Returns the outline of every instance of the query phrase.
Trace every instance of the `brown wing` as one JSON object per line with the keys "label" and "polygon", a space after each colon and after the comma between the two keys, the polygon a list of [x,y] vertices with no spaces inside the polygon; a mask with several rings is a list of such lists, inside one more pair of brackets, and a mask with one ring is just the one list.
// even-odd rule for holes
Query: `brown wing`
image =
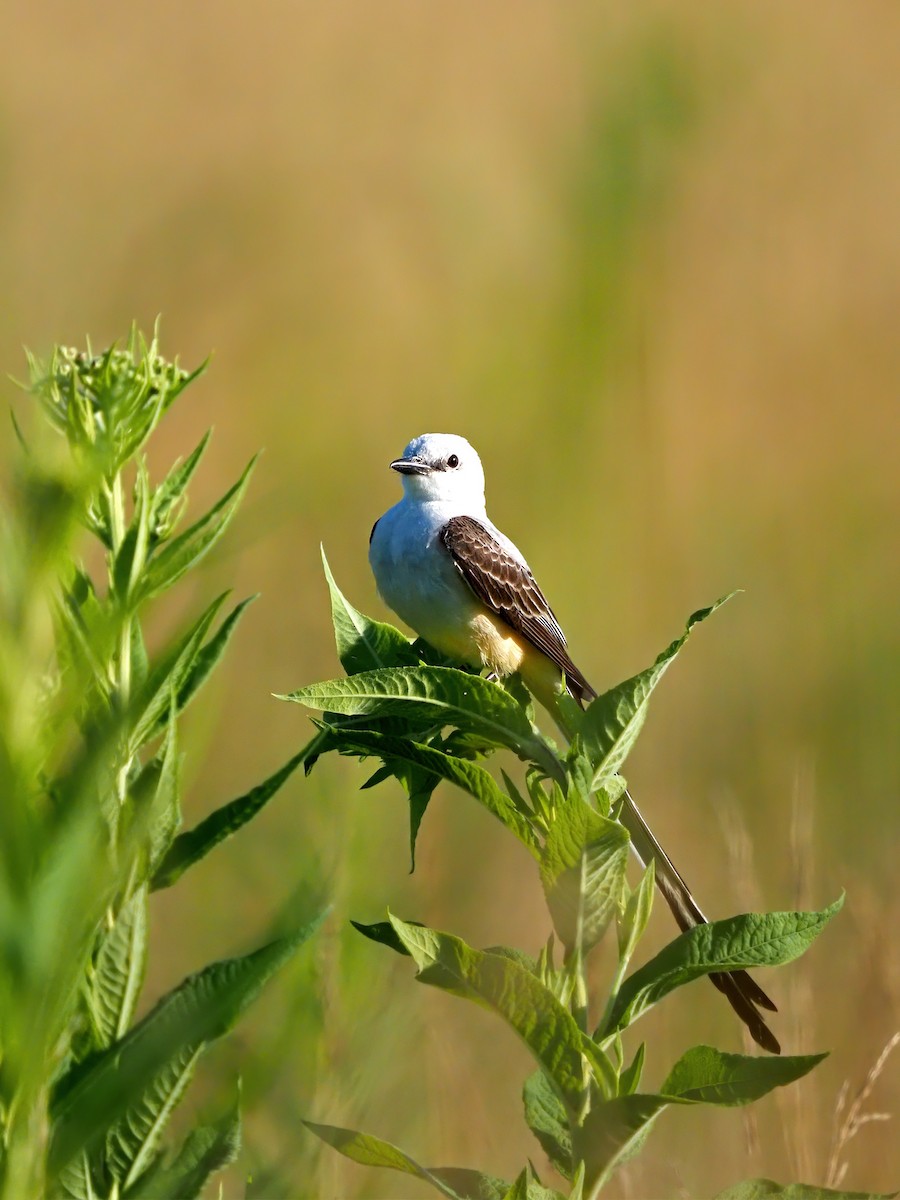
{"label": "brown wing", "polygon": [[578,700],[592,699],[596,694],[568,655],[563,631],[528,567],[513,557],[478,520],[467,515],[450,519],[440,532],[441,540],[468,586],[487,607],[550,659],[564,673],[568,688]]}

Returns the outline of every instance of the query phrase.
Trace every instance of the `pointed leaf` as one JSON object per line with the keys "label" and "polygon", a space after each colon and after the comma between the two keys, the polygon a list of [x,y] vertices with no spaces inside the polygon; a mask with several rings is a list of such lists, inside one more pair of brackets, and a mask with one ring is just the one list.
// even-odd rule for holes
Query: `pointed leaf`
{"label": "pointed leaf", "polygon": [[336,584],[323,548],[321,548],[322,562],[330,593],[332,616],[337,651],[341,663],[348,675],[381,668],[417,664],[419,660],[412,644],[400,631],[389,624],[376,621],[364,615],[347,601]]}
{"label": "pointed leaf", "polygon": [[139,462],[135,487],[135,506],[132,519],[114,559],[112,580],[114,592],[124,607],[127,602],[147,556],[149,537],[149,483],[144,465]]}
{"label": "pointed leaf", "polygon": [[305,1120],[304,1124],[314,1134],[347,1158],[364,1165],[390,1168],[413,1176],[428,1183],[449,1200],[463,1200],[461,1194],[394,1145],[371,1135],[348,1129],[315,1123]]}
{"label": "pointed leaf", "polygon": [[670,1104],[679,1102],[659,1095],[635,1094],[617,1097],[595,1104],[586,1118],[582,1128],[576,1132],[574,1155],[584,1161],[586,1188],[590,1195],[597,1195],[617,1167],[636,1154],[646,1139],[659,1114]]}
{"label": "pointed leaf", "polygon": [[364,936],[375,942],[386,946],[401,955],[410,956],[410,952],[400,938],[393,925],[389,922],[382,922],[370,924],[365,924],[351,920],[351,925]]}
{"label": "pointed leaf", "polygon": [[556,932],[569,952],[577,948],[587,953],[601,939],[609,922],[623,902],[630,840],[622,825],[601,815],[590,807],[573,790],[557,808],[540,859],[541,878]]}
{"label": "pointed leaf", "polygon": [[237,1158],[241,1145],[241,1125],[239,1108],[237,1104],[219,1121],[209,1126],[200,1127],[189,1134],[171,1165],[147,1174],[127,1191],[125,1200],[194,1200],[199,1196],[211,1175],[227,1166]]}
{"label": "pointed leaf", "polygon": [[212,431],[208,430],[192,453],[183,462],[178,459],[154,493],[150,508],[150,526],[151,534],[155,540],[161,540],[168,536],[180,516],[181,501],[189,483],[206,450]]}
{"label": "pointed leaf", "polygon": [[731,593],[707,608],[694,613],[689,619],[684,633],[659,655],[653,666],[598,697],[589,705],[580,724],[580,731],[584,749],[593,764],[595,788],[605,786],[621,768],[643,725],[651,693],[688,638],[694,626],[705,620],[736,593]]}
{"label": "pointed leaf", "polygon": [[130,742],[131,752],[136,752],[159,731],[159,725],[169,710],[171,699],[184,685],[210,628],[227,595],[222,592],[204,611],[191,627],[175,643],[151,672],[135,704],[136,716]]}
{"label": "pointed leaf", "polygon": [[90,986],[90,1009],[101,1047],[107,1047],[122,1037],[130,1025],[144,979],[147,956],[147,889],[142,886],[121,908],[111,929],[106,933],[100,946]]}
{"label": "pointed leaf", "polygon": [[792,1082],[806,1074],[828,1055],[822,1054],[799,1056],[764,1057],[725,1053],[708,1046],[701,1045],[689,1049],[675,1064],[660,1090],[663,1094],[693,1101],[725,1106],[742,1105],[754,1101],[775,1088]]}
{"label": "pointed leaf", "polygon": [[244,795],[217,809],[196,826],[175,838],[151,880],[151,891],[170,886],[191,866],[206,856],[213,849],[247,823],[266,805],[298,767],[315,755],[322,740],[321,735],[317,735],[299,752],[267,779]]}
{"label": "pointed leaf", "polygon": [[843,897],[821,912],[783,912],[742,915],[698,926],[680,935],[651,960],[625,980],[605,1021],[602,1036],[629,1025],[666,994],[678,987],[709,973],[785,964],[803,953],[843,904]]}
{"label": "pointed leaf", "polygon": [[51,1110],[53,1120],[49,1167],[54,1175],[83,1148],[90,1149],[109,1127],[142,1102],[147,1092],[158,1087],[160,1075],[176,1076],[183,1068],[184,1058],[202,1043],[221,1037],[231,1028],[273,974],[296,952],[322,922],[323,913],[298,933],[272,943],[247,956],[215,963],[189,978],[162,999],[150,1013],[119,1042],[106,1051],[76,1067],[60,1082]]}
{"label": "pointed leaf", "polygon": [[419,967],[418,980],[479,1003],[499,1015],[521,1038],[545,1072],[570,1115],[580,1110],[586,1085],[585,1055],[592,1057],[596,1049],[579,1029],[572,1016],[546,987],[527,969],[503,955],[473,949],[454,936],[406,923],[391,915],[391,924]]}
{"label": "pointed leaf", "polygon": [[228,526],[242,498],[256,460],[255,456],[250,461],[239,479],[212,508],[182,534],[167,542],[163,542],[150,559],[139,590],[139,597],[143,600],[169,587],[213,548]]}
{"label": "pointed leaf", "polygon": [[635,1093],[640,1084],[645,1059],[646,1043],[641,1043],[638,1048],[630,1065],[621,1072],[619,1083],[620,1094],[627,1095]]}
{"label": "pointed leaf", "polygon": [[168,730],[159,755],[159,769],[156,791],[151,804],[148,873],[152,874],[168,851],[181,825],[178,738],[176,706],[173,699],[170,709]]}
{"label": "pointed leaf", "polygon": [[549,1081],[542,1070],[537,1070],[526,1080],[523,1090],[524,1119],[554,1167],[565,1178],[571,1181],[573,1174],[572,1149],[572,1139],[566,1111]]}
{"label": "pointed leaf", "polygon": [[405,762],[430,772],[435,776],[453,783],[468,793],[504,824],[536,855],[538,848],[538,839],[530,824],[486,769],[468,760],[455,757],[417,741],[377,732],[344,727],[333,730],[342,752],[377,754],[387,762]]}
{"label": "pointed leaf", "polygon": [[520,756],[538,763],[548,774],[561,775],[561,768],[548,745],[532,726],[514,698],[500,686],[486,679],[453,668],[418,666],[368,671],[350,677],[311,685],[282,698],[324,711],[352,715],[426,717],[434,722],[481,734],[494,744],[511,749]]}
{"label": "pointed leaf", "polygon": [[258,595],[253,595],[238,603],[213,636],[201,647],[193,661],[178,692],[178,711],[182,712],[207,679],[224,654],[232,636],[247,607],[257,599]]}
{"label": "pointed leaf", "polygon": [[205,1048],[205,1043],[201,1042],[184,1049],[173,1058],[145,1091],[138,1104],[129,1109],[106,1135],[106,1162],[113,1177],[126,1189],[143,1175],[155,1159],[161,1138],[170,1117],[183,1096],[193,1076],[197,1061]]}

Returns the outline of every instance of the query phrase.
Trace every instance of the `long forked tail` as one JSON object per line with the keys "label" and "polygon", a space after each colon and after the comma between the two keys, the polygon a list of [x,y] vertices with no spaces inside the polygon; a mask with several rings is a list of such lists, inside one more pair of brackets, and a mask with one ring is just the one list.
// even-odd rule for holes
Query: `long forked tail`
{"label": "long forked tail", "polygon": [[[656,882],[680,929],[684,931],[708,922],[684,880],[642,816],[630,793],[626,790],[620,814],[620,820],[629,833],[634,851],[644,866],[654,863]],[[776,1005],[745,970],[711,973],[709,979],[722,992],[757,1044],[771,1053],[780,1054],[780,1044],[765,1022],[759,1010],[777,1011]],[[582,705],[586,705],[598,695],[566,655],[568,665],[564,667],[567,691]],[[531,680],[526,681],[552,715],[566,736],[571,737],[564,714],[560,710],[554,691],[537,690]]]}
{"label": "long forked tail", "polygon": [[[627,789],[619,818],[628,831],[636,854],[645,866],[654,863],[656,882],[680,929],[686,931],[707,921],[685,882],[647,824]],[[758,1009],[777,1011],[775,1004],[744,969],[730,972],[713,973],[708,977],[726,997],[734,1010],[747,1027],[753,1040],[764,1049],[772,1053],[780,1053],[780,1044],[766,1024]]]}

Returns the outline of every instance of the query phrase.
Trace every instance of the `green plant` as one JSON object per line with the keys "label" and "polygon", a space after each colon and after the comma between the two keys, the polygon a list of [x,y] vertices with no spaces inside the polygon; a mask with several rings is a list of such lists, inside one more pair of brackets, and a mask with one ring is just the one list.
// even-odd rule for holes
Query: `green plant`
{"label": "green plant", "polygon": [[[650,694],[692,629],[718,606],[693,615],[684,634],[662,653],[651,668],[596,699],[583,713],[572,701],[561,710],[570,737],[560,749],[535,727],[530,698],[515,677],[498,683],[448,666],[422,641],[410,642],[395,628],[362,615],[339,592],[326,563],[337,649],[347,677],[305,687],[285,698],[322,711],[314,750],[381,760],[368,785],[394,776],[409,795],[411,847],[434,788],[443,780],[451,781],[481,804],[526,846],[539,872],[555,932],[535,956],[503,945],[479,951],[452,935],[390,915],[383,923],[355,926],[362,934],[413,960],[419,980],[475,1002],[501,1018],[524,1042],[538,1067],[523,1089],[524,1118],[574,1200],[597,1197],[618,1166],[639,1150],[661,1112],[671,1105],[744,1105],[808,1073],[824,1055],[772,1057],[729,1054],[704,1045],[691,1048],[668,1070],[660,1086],[641,1092],[646,1050],[642,1043],[626,1058],[624,1035],[652,1005],[700,976],[787,963],[805,951],[843,901],[821,911],[749,914],[704,924],[683,933],[638,969],[629,969],[650,914],[655,881],[650,867],[634,889],[625,879],[630,837],[617,817],[625,785],[619,772],[642,726]],[[559,1200],[560,1192],[540,1182],[531,1164],[511,1183],[471,1169],[425,1168],[402,1151],[374,1136],[309,1122],[311,1131],[356,1162],[411,1173],[451,1200]],[[612,925],[617,938],[617,965],[603,997],[590,995],[585,960]],[[524,763],[524,786],[502,771],[503,787],[482,763],[500,750],[512,751]],[[755,1181],[726,1193],[734,1200],[757,1195],[810,1195]]]}
{"label": "green plant", "polygon": [[160,357],[156,336],[148,344],[134,331],[126,347],[95,354],[57,347],[45,363],[30,356],[30,388],[55,434],[42,421],[28,419],[0,532],[0,1064],[0,1195],[8,1200],[34,1196],[180,1198],[198,1195],[210,1175],[236,1157],[241,1123],[236,1100],[217,1119],[190,1132],[176,1151],[166,1151],[160,1138],[206,1047],[229,1031],[268,980],[312,933],[321,917],[245,956],[212,964],[181,982],[135,1024],[147,958],[149,893],[174,883],[182,873],[253,816],[303,760],[298,755],[253,791],[215,811],[191,831],[180,832],[179,719],[218,664],[249,601],[238,603],[216,627],[226,596],[217,597],[160,653],[148,655],[142,627],[153,602],[170,589],[214,547],[227,528],[245,490],[253,463],[210,510],[183,529],[187,489],[208,444],[208,434],[154,486],[143,449],[163,415],[197,376]]}

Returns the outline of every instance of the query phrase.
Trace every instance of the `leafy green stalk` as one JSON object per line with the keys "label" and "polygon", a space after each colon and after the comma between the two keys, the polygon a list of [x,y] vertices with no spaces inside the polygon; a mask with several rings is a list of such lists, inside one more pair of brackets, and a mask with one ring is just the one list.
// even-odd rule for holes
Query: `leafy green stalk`
{"label": "leafy green stalk", "polygon": [[[619,774],[644,722],[650,696],[695,627],[725,602],[697,612],[651,667],[596,699],[585,712],[561,695],[553,714],[570,743],[562,753],[536,729],[529,701],[515,681],[500,684],[431,660],[420,643],[411,643],[392,627],[365,617],[343,597],[325,561],[338,654],[348,676],[308,686],[283,697],[323,712],[318,749],[380,761],[366,787],[393,777],[408,791],[413,837],[425,811],[418,798],[442,782],[452,783],[488,809],[535,859],[555,932],[536,959],[510,947],[473,948],[455,936],[389,915],[387,922],[355,925],[365,936],[415,960],[419,980],[476,1003],[504,1023],[529,1049],[537,1068],[523,1089],[525,1118],[558,1174],[568,1182],[570,1200],[594,1200],[620,1165],[640,1150],[657,1119],[670,1105],[744,1105],[803,1076],[823,1055],[771,1058],[725,1054],[710,1047],[696,1047],[681,1057],[656,1091],[640,1091],[648,1051],[641,1043],[627,1062],[623,1038],[646,1009],[699,977],[787,963],[807,949],[842,902],[817,913],[749,914],[698,926],[681,935],[634,971],[631,966],[650,916],[655,880],[654,857],[633,891],[626,878],[632,826],[620,818],[631,800]],[[424,1168],[404,1152],[367,1134],[308,1123],[311,1130],[352,1160],[411,1173],[446,1197],[544,1197],[556,1195],[527,1169],[509,1185],[483,1173]],[[588,985],[588,958],[614,925],[619,953],[604,996],[594,995]],[[525,764],[525,789],[501,771],[502,787],[483,763],[499,750],[512,750]]]}

